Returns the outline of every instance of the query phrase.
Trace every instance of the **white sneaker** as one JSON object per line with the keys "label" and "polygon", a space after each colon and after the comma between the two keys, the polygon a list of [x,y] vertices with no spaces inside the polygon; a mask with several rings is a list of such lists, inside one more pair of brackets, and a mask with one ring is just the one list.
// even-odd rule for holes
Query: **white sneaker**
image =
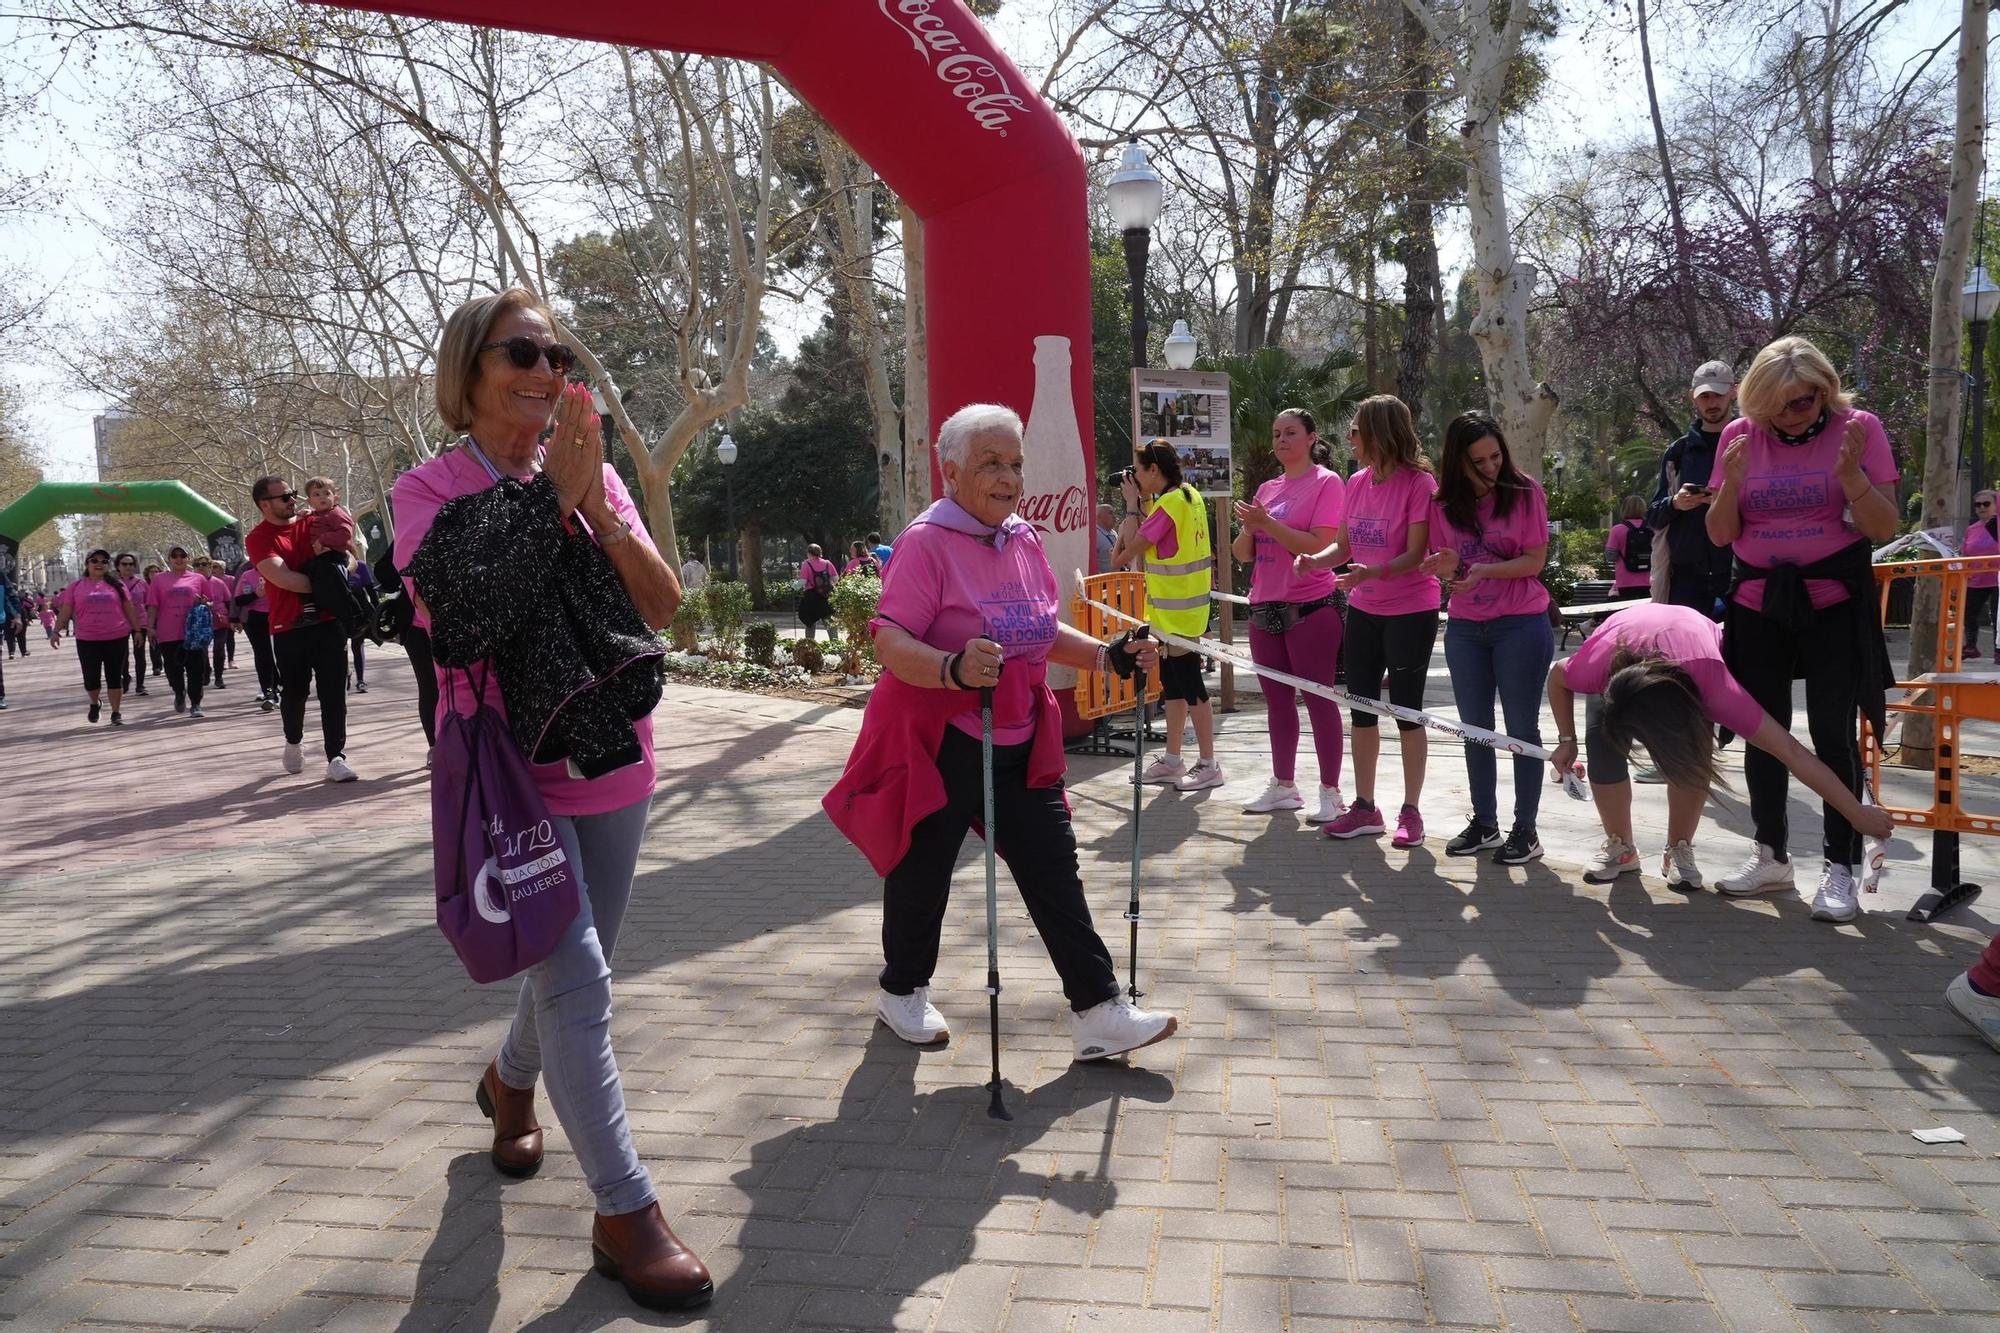
{"label": "white sneaker", "polygon": [[1268,784],[1261,794],[1243,806],[1245,813],[1267,813],[1284,810],[1294,810],[1303,808],[1303,797],[1294,783],[1285,783],[1274,780]]}
{"label": "white sneaker", "polygon": [[343,783],[356,781],[359,775],[351,768],[343,755],[337,755],[328,761],[325,780],[331,783]]}
{"label": "white sneaker", "polygon": [[291,774],[301,773],[303,769],[302,749],[300,744],[288,743],[284,746],[282,764],[284,771]]}
{"label": "white sneaker", "polygon": [[1824,865],[1819,884],[1812,903],[1811,915],[1814,920],[1842,923],[1851,921],[1858,915],[1859,907],[1855,882],[1850,867],[1829,862]]}
{"label": "white sneaker", "polygon": [[1224,774],[1219,762],[1213,759],[1199,761],[1173,784],[1180,792],[1190,792],[1224,785]]}
{"label": "white sneaker", "polygon": [[946,1044],[949,1039],[948,1027],[940,1012],[930,1003],[927,986],[916,988],[910,995],[900,996],[884,991],[879,991],[876,1007],[877,1017],[900,1038],[914,1045],[926,1046]]}
{"label": "white sneaker", "polygon": [[1322,786],[1320,790],[1319,805],[1316,811],[1306,817],[1306,823],[1314,825],[1328,824],[1337,820],[1345,813],[1347,806],[1337,786]]}
{"label": "white sneaker", "polygon": [[1141,1010],[1121,996],[1101,1003],[1081,1013],[1071,1012],[1071,1022],[1076,1061],[1102,1059],[1146,1046],[1165,1039],[1177,1030],[1177,1019],[1172,1015]]}
{"label": "white sneaker", "polygon": [[1169,785],[1173,784],[1188,771],[1185,762],[1179,755],[1164,754],[1145,769],[1137,780],[1139,783]]}
{"label": "white sneaker", "polygon": [[1972,989],[1966,974],[1960,973],[1947,987],[1945,997],[1952,1010],[1972,1027],[1994,1050],[2000,1050],[2000,998],[1984,995]]}
{"label": "white sneaker", "polygon": [[1796,888],[1791,862],[1776,860],[1772,848],[1758,842],[1753,853],[1733,874],[1717,880],[1717,891],[1729,896],[1747,896]]}
{"label": "white sneaker", "polygon": [[1695,891],[1703,888],[1703,880],[1695,861],[1691,843],[1687,841],[1679,841],[1670,845],[1663,857],[1661,874],[1669,887],[1687,891]]}
{"label": "white sneaker", "polygon": [[1615,834],[1607,834],[1583,872],[1585,882],[1595,884],[1609,884],[1625,874],[1639,872],[1640,860],[1633,845]]}

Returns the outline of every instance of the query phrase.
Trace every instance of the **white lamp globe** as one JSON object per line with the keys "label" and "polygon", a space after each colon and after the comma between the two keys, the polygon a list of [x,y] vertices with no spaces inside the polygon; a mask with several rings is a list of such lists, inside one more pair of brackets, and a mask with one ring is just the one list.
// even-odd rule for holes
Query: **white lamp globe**
{"label": "white lamp globe", "polygon": [[1980,324],[1989,321],[2000,307],[2000,287],[1993,283],[1982,265],[1975,265],[1963,290],[1965,318]]}
{"label": "white lamp globe", "polygon": [[725,433],[719,442],[717,448],[718,461],[725,466],[733,465],[738,455],[738,448],[730,435]]}
{"label": "white lamp globe", "polygon": [[1122,230],[1151,230],[1162,212],[1164,193],[1162,177],[1150,166],[1142,146],[1135,138],[1123,148],[1118,168],[1110,177],[1107,187],[1108,204],[1115,225]]}
{"label": "white lamp globe", "polygon": [[1197,342],[1191,333],[1185,319],[1175,319],[1171,333],[1163,340],[1163,356],[1169,368],[1177,370],[1191,369],[1196,359]]}

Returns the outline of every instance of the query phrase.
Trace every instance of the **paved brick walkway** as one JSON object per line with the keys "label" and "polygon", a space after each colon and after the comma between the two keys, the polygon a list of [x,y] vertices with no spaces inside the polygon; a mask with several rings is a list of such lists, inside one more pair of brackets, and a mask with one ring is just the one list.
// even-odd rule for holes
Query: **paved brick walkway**
{"label": "paved brick walkway", "polygon": [[[540,1178],[502,1183],[468,1095],[512,1007],[507,989],[468,985],[432,925],[424,777],[404,663],[383,653],[350,750],[367,781],[340,789],[276,772],[276,721],[253,710],[243,676],[202,724],[161,719],[163,699],[136,702],[123,733],[85,726],[67,652],[9,665],[12,711],[0,715],[7,866],[0,888],[0,1315],[22,1328],[595,1330],[663,1324],[707,1329],[1310,1330],[1416,1324],[1547,1329],[2000,1329],[2000,1061],[1939,1006],[1940,989],[1988,938],[1992,911],[1925,928],[1892,911],[1922,888],[1922,861],[1905,858],[1882,903],[1851,928],[1814,925],[1797,899],[1734,903],[1633,882],[1592,890],[1575,873],[1593,839],[1588,812],[1551,796],[1543,820],[1550,860],[1514,871],[1441,858],[1462,798],[1456,754],[1433,754],[1431,849],[1326,843],[1294,820],[1243,817],[1229,797],[1259,784],[1260,719],[1228,721],[1229,792],[1148,795],[1143,985],[1187,1018],[1184,1036],[1120,1068],[1071,1066],[1058,989],[1016,898],[1002,912],[1010,1125],[987,1119],[979,868],[968,847],[937,985],[956,1043],[922,1056],[869,1025],[879,886],[817,812],[858,716],[854,712],[675,687],[666,709],[667,763],[619,960],[616,1034],[639,1143],[681,1228],[716,1269],[718,1299],[700,1320],[643,1317],[588,1267],[586,1194],[559,1130]],[[1130,796],[1124,764],[1078,763],[1075,800],[1094,903],[1120,964]],[[1711,875],[1741,854],[1741,804],[1703,842]],[[1909,1129],[1953,1124],[1968,1143],[1925,1148]],[[1967,877],[2000,883],[2000,860],[1972,845]]]}

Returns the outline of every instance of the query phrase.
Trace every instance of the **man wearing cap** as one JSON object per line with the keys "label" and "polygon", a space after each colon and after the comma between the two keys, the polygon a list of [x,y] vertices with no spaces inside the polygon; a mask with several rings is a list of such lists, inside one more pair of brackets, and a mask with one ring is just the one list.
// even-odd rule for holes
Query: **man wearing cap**
{"label": "man wearing cap", "polygon": [[1668,446],[1662,463],[1659,484],[1646,515],[1646,524],[1655,532],[1652,568],[1652,600],[1695,608],[1715,619],[1729,584],[1731,548],[1714,544],[1708,537],[1705,520],[1712,494],[1719,438],[1733,415],[1736,386],[1733,368],[1722,360],[1701,364],[1692,377],[1691,392],[1696,418],[1688,432]]}

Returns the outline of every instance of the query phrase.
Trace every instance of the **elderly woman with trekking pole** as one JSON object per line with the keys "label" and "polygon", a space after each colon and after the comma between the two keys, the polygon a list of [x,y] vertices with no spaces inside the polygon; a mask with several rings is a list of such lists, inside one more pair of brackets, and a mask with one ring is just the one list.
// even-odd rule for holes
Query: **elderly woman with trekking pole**
{"label": "elderly woman with trekking pole", "polygon": [[[1105,645],[1061,621],[1057,582],[1035,528],[1016,514],[1023,492],[1022,422],[1002,406],[972,405],[955,412],[938,431],[936,450],[947,493],[900,534],[871,629],[883,669],[843,776],[823,802],[833,820],[884,877],[883,966],[876,1013],[899,1038],[924,1047],[949,1041],[948,1025],[929,998],[953,869],[964,834],[982,818],[983,796],[992,795],[991,851],[1006,861],[1064,987],[1077,1060],[1102,1059],[1160,1041],[1177,1030],[1174,1016],[1141,1010],[1121,993],[1111,957],[1090,918],[1065,791],[1062,725],[1045,673],[1051,662],[1087,670],[1157,670],[1157,645],[1134,630]],[[984,701],[989,701],[991,744],[982,748]]]}

